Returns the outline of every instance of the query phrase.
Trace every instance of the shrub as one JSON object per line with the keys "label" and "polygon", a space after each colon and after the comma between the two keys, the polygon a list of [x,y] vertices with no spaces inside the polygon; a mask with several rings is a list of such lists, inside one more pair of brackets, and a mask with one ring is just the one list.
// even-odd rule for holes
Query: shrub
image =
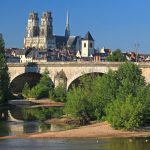
{"label": "shrub", "polygon": [[[57,86],[54,90],[54,98],[56,101],[65,102],[66,100],[66,91],[65,87],[61,84]],[[52,94],[51,92],[50,94]]]}
{"label": "shrub", "polygon": [[34,98],[38,99],[43,98],[48,98],[49,96],[49,91],[54,89],[52,88],[54,87],[52,82],[47,73],[44,73],[41,78],[38,84],[37,85],[30,89],[28,84],[26,83],[23,89],[22,93],[25,98]]}
{"label": "shrub", "polygon": [[107,108],[106,109],[106,117],[107,119],[111,124],[114,128],[118,129],[123,128],[128,130],[129,129],[133,129],[140,126],[142,123],[143,117],[144,107],[141,102],[138,101],[137,98],[134,97],[130,95],[126,97],[125,101],[118,99],[109,104]]}

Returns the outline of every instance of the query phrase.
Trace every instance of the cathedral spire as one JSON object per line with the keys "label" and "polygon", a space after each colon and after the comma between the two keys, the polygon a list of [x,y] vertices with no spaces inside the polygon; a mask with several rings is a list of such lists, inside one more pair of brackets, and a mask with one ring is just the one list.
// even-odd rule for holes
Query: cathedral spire
{"label": "cathedral spire", "polygon": [[68,38],[70,36],[70,32],[69,19],[69,14],[67,10],[67,16],[66,23],[65,36],[66,37]]}

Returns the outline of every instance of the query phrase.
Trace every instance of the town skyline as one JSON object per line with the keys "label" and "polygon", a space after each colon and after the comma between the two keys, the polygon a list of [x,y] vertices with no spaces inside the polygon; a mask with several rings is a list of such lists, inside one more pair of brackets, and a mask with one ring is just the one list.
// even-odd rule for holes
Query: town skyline
{"label": "town skyline", "polygon": [[[87,31],[90,31],[95,41],[95,48],[100,48],[104,47],[109,48],[113,50],[119,48],[125,51],[135,50],[135,43],[139,42],[140,45],[139,50],[140,53],[149,53],[150,45],[149,38],[150,40],[150,10],[147,8],[150,4],[149,0],[145,0],[142,2],[137,2],[134,0],[131,2],[128,0],[125,2],[114,1],[110,0],[104,1],[94,0],[94,2],[87,0],[86,3],[82,2],[78,0],[75,2],[71,2],[67,0],[58,3],[54,0],[50,1],[45,0],[41,2],[37,2],[34,0],[31,2],[28,0],[25,2],[21,2],[17,0],[8,3],[8,0],[2,2],[0,9],[0,14],[1,20],[3,20],[0,24],[0,32],[3,34],[6,45],[6,47],[16,47],[23,48],[23,39],[26,33],[27,20],[29,12],[36,11],[41,17],[43,11],[51,11],[53,16],[54,35],[58,34],[60,35],[64,35],[65,29],[67,11],[69,12],[70,20],[70,25],[71,35],[79,35],[84,36]],[[3,11],[7,9],[10,11]]]}

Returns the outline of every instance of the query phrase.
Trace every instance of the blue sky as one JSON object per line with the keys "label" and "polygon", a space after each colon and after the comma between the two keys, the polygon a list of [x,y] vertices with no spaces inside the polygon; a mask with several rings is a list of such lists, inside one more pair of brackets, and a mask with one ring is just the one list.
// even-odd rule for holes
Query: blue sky
{"label": "blue sky", "polygon": [[70,26],[72,35],[79,35],[84,36],[88,30],[92,35],[95,40],[95,48],[100,48],[104,46],[113,50],[119,48],[125,51],[131,51],[134,49],[134,45],[137,41],[140,43],[139,52],[146,53],[150,53],[150,0],[1,0],[0,7],[0,32],[2,32],[4,36],[6,47],[23,47],[23,39],[25,35],[28,16],[29,12],[34,11],[38,12],[40,17],[43,11],[52,11],[53,19],[54,34],[63,35],[64,33],[66,17],[67,10],[69,11],[70,19]]}

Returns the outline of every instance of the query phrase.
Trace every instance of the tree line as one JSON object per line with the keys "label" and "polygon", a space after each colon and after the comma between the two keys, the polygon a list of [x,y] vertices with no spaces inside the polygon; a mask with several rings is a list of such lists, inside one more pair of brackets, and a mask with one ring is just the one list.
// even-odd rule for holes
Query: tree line
{"label": "tree line", "polygon": [[150,85],[146,84],[143,76],[141,71],[138,66],[132,63],[127,62],[119,66],[118,71],[109,71],[108,74],[104,74],[103,76],[99,76],[95,78],[87,76],[88,77],[81,78],[81,82],[80,87],[75,87],[67,93],[67,101],[64,110],[65,113],[74,117],[79,118],[87,122],[91,120],[106,120],[111,123],[114,128],[119,129],[123,128],[126,129],[131,129],[139,127],[150,123],[150,117],[149,119],[150,113]]}
{"label": "tree line", "polygon": [[26,84],[23,90],[23,95],[26,97],[32,97],[37,98],[48,97],[55,101],[60,101],[65,102],[65,106],[63,110],[64,114],[69,116],[80,120],[84,124],[88,123],[92,120],[106,120],[111,123],[112,126],[117,129],[133,129],[150,123],[150,117],[149,119],[150,113],[150,85],[146,84],[145,80],[140,69],[137,65],[133,63],[125,62],[119,66],[117,71],[108,70],[110,71],[108,73],[101,76],[84,76],[80,78],[80,82],[79,86],[73,86],[73,88],[66,93],[65,87],[61,85],[55,88],[54,87],[47,73],[43,74],[39,82],[35,87],[31,88]]}
{"label": "tree line", "polygon": [[4,47],[5,45],[4,40],[0,39],[0,105],[6,103],[7,103],[7,101],[9,98],[10,93],[9,90],[9,83],[10,79],[9,78],[8,69],[5,57],[5,52]]}

